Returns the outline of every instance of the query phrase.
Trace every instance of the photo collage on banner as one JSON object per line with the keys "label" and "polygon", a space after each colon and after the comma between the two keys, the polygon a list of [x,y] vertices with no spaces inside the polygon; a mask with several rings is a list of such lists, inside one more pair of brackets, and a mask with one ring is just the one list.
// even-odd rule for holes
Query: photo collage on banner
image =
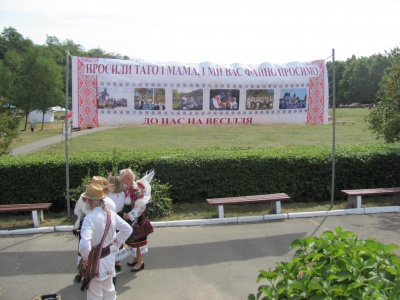
{"label": "photo collage on banner", "polygon": [[296,62],[283,65],[265,63],[254,66],[237,64],[231,65],[219,65],[207,62],[202,64],[158,63],[129,61],[110,59],[72,57],[72,99],[73,109],[79,113],[73,115],[73,127],[88,128],[106,125],[135,124],[153,125],[162,124],[200,125],[205,124],[269,124],[286,123],[309,124],[327,124],[328,114],[328,88],[326,67],[324,61],[305,63]]}
{"label": "photo collage on banner", "polygon": [[247,90],[246,93],[246,110],[272,110],[273,108],[274,96],[274,90],[272,89],[267,89],[265,90]]}
{"label": "photo collage on banner", "polygon": [[203,89],[188,88],[190,89],[182,88],[172,89],[172,109],[175,110],[185,111],[186,110],[194,110],[201,111],[203,108]]}
{"label": "photo collage on banner", "polygon": [[279,109],[295,109],[306,108],[307,106],[307,89],[282,89],[280,94],[279,101]]}
{"label": "photo collage on banner", "polygon": [[237,110],[239,109],[240,91],[236,89],[231,90],[223,89],[215,90],[217,89],[213,89],[211,90],[210,91],[210,102],[209,109],[212,110]]}

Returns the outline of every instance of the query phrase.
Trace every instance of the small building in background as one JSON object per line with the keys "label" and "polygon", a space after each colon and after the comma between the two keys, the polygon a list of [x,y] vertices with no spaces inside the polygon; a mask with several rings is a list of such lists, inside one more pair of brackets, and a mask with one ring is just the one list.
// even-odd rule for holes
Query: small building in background
{"label": "small building in background", "polygon": [[[41,123],[42,121],[43,116],[43,112],[39,110],[35,110],[35,111],[30,112],[29,117],[29,121],[32,123]],[[44,122],[54,122],[54,113],[53,111],[49,111],[44,114]]]}

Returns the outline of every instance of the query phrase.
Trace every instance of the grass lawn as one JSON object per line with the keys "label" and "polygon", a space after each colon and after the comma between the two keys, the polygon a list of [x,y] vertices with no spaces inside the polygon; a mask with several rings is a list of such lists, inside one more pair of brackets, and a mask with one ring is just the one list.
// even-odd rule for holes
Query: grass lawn
{"label": "grass lawn", "polygon": [[[278,124],[274,125],[205,125],[165,126],[161,125],[123,126],[74,138],[70,143],[69,150],[70,154],[116,149],[121,150],[165,148],[170,149],[208,149],[255,148],[309,145],[332,145],[332,124],[316,126],[292,124]],[[355,121],[354,125],[350,123],[341,124],[336,123],[336,145],[348,145],[372,143],[382,143],[383,141],[374,139],[375,137],[367,128],[364,118],[371,111],[366,109],[336,109],[336,120],[348,120]],[[60,142],[42,149],[35,153],[65,153],[65,145],[61,136],[62,132],[63,120],[52,123],[45,123],[43,131],[38,124],[34,133],[27,131],[20,135],[20,139],[14,143],[13,147],[21,146],[50,136],[60,135]]]}
{"label": "grass lawn", "polygon": [[[332,145],[332,124],[318,126],[277,124],[278,125],[204,125],[196,126],[192,125],[180,126],[128,126],[118,127],[74,138],[70,143],[69,154],[76,154],[85,151],[91,152],[104,150],[145,149],[159,148],[178,149],[205,149],[256,148],[276,147],[306,145]],[[382,143],[368,130],[364,118],[370,111],[369,109],[336,109],[336,121],[345,120],[355,121],[354,125],[350,123],[336,124],[336,145],[348,145],[374,143]],[[42,131],[41,124],[36,124],[35,132],[26,131],[20,134],[20,138],[12,144],[14,148],[49,137],[60,135],[60,142],[32,154],[37,155],[41,153],[65,153],[65,146],[61,137],[64,120],[51,123],[45,123]],[[173,214],[153,221],[161,221],[212,218],[216,217],[215,207],[210,207],[204,200],[204,203],[184,204],[176,204],[172,206]],[[338,202],[331,207],[329,198],[326,202],[310,203],[282,203],[282,213],[294,212],[319,211],[334,209],[342,209],[346,207],[346,201]],[[245,205],[225,206],[225,217],[261,215],[271,213],[273,207],[269,204],[253,204]],[[0,222],[0,230],[32,227],[31,212],[14,214],[2,214]],[[72,218],[67,219],[67,211],[59,213],[46,210],[44,223],[40,226],[73,225],[76,219],[71,211]],[[398,203],[394,204],[390,197],[378,198],[372,198],[363,202],[364,206],[399,205]],[[328,113],[332,116],[332,110]],[[20,124],[22,130],[24,124]]]}
{"label": "grass lawn", "polygon": [[[47,138],[55,136],[60,135],[60,142],[61,140],[62,130],[64,121],[59,121],[43,123],[43,130],[42,127],[42,123],[35,123],[36,126],[34,132],[31,133],[29,121],[28,123],[25,131],[24,132],[25,126],[25,119],[22,119],[19,127],[20,133],[18,139],[14,140],[12,144],[12,148],[21,146],[41,140]],[[61,112],[56,112],[54,116],[61,116]]]}
{"label": "grass lawn", "polygon": [[[208,205],[204,200],[204,203],[189,203],[175,204],[171,207],[173,212],[171,215],[156,219],[151,219],[151,221],[164,221],[183,220],[204,219],[217,218],[216,208]],[[282,202],[282,213],[306,212],[336,210],[347,208],[347,201],[336,201],[332,207],[329,201],[316,203],[314,202],[308,203]],[[225,217],[254,216],[259,216],[273,213],[274,206],[271,202],[267,204],[228,205],[224,207]],[[9,230],[27,228],[33,228],[31,212],[22,212],[20,213],[2,214],[0,221],[0,230]],[[41,227],[46,227],[66,225],[73,225],[77,219],[73,214],[73,208],[69,219],[67,216],[67,211],[60,212],[48,211],[43,212],[45,220],[42,222]],[[390,206],[396,206],[400,205],[399,201],[392,196],[366,197],[363,201],[363,207]]]}

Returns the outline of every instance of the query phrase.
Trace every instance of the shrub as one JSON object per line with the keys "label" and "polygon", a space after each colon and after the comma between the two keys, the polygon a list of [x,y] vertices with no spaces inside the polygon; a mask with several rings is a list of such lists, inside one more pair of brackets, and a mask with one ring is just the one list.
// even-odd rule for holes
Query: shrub
{"label": "shrub", "polygon": [[[163,184],[159,182],[155,177],[151,182],[152,192],[152,201],[147,205],[146,210],[151,219],[156,219],[160,217],[170,215],[172,212],[172,200],[170,197],[170,186],[167,184]],[[89,184],[92,176],[90,176],[90,170],[88,170],[88,174],[82,178],[82,182],[78,187],[74,189],[70,189],[70,197],[74,205],[80,196],[86,188],[87,184]],[[142,177],[138,173],[134,171],[137,180]],[[113,174],[118,174],[118,170],[114,168],[112,171]],[[98,174],[104,174],[109,173],[106,171],[105,172],[101,172]],[[103,175],[103,176],[107,178],[107,175]]]}
{"label": "shrub", "polygon": [[151,219],[157,219],[157,218],[170,215],[172,212],[172,200],[170,197],[170,186],[167,184],[161,184],[157,179],[153,179],[151,183],[152,187],[152,201],[147,206],[146,210],[149,215]]}
{"label": "shrub", "polygon": [[259,286],[257,295],[250,294],[247,300],[262,299],[362,299],[400,299],[400,257],[391,252],[399,247],[393,244],[384,245],[371,238],[364,240],[359,239],[355,234],[349,231],[343,231],[341,227],[336,227],[335,232],[327,231],[319,237],[308,237],[292,241],[291,248],[298,248],[291,263],[279,262],[275,269],[267,271],[261,270],[257,281],[266,280],[271,284]]}
{"label": "shrub", "polygon": [[[216,149],[192,150],[178,150],[160,149],[141,151],[110,151],[78,154],[69,156],[69,188],[74,197],[82,191],[82,180],[87,176],[101,175],[106,176],[107,172],[130,167],[138,173],[143,173],[153,168],[156,172],[156,178],[162,184],[168,184],[174,203],[185,203],[202,202],[209,198],[215,198],[274,193],[287,193],[295,202],[315,202],[328,201],[331,197],[332,169],[332,148],[324,146],[301,146],[297,147],[254,149],[242,149],[238,148],[227,150]],[[32,155],[4,157],[0,160],[0,177],[2,181],[0,188],[0,203],[25,203],[52,202],[55,209],[64,209],[66,205],[65,155]],[[397,186],[400,178],[400,145],[371,144],[336,148],[336,164],[335,199],[343,199],[342,189],[393,187]]]}

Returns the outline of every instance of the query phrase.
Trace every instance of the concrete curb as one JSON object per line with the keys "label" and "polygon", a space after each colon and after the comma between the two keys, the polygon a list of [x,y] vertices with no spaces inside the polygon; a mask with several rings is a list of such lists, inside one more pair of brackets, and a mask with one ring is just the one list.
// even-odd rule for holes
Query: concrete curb
{"label": "concrete curb", "polygon": [[[352,215],[372,214],[381,213],[400,213],[400,206],[388,206],[386,207],[377,207],[363,208],[347,209],[327,211],[304,212],[281,214],[270,214],[259,216],[249,216],[225,218],[203,219],[185,220],[171,221],[151,222],[154,228],[161,227],[197,226],[224,224],[231,223],[240,223],[255,222],[300,218],[307,218],[329,216]],[[68,232],[72,231],[73,227],[72,225],[68,226],[63,226],[45,227],[11,230],[0,230],[0,235],[14,235],[31,234],[55,232]]]}
{"label": "concrete curb", "polygon": [[292,213],[288,213],[288,218],[290,219],[295,218],[312,217],[316,217],[325,216],[327,215],[327,211],[317,211],[313,212],[306,212]]}
{"label": "concrete curb", "polygon": [[277,220],[288,219],[288,214],[266,214],[268,215],[264,215],[264,220],[267,221]]}
{"label": "concrete curb", "polygon": [[60,232],[71,232],[73,230],[73,226],[71,225],[67,226],[55,226],[54,229],[55,231]]}
{"label": "concrete curb", "polygon": [[253,222],[257,222],[262,221],[264,220],[264,216],[245,216],[243,217],[238,217],[237,221],[238,223]]}
{"label": "concrete curb", "polygon": [[388,206],[386,207],[375,207],[365,208],[365,213],[368,214],[381,213],[386,212],[384,213],[396,212],[400,212],[400,206]]}
{"label": "concrete curb", "polygon": [[40,227],[38,228],[19,229],[15,230],[9,230],[8,233],[10,235],[30,234],[35,233],[45,233],[54,232],[54,227]]}

